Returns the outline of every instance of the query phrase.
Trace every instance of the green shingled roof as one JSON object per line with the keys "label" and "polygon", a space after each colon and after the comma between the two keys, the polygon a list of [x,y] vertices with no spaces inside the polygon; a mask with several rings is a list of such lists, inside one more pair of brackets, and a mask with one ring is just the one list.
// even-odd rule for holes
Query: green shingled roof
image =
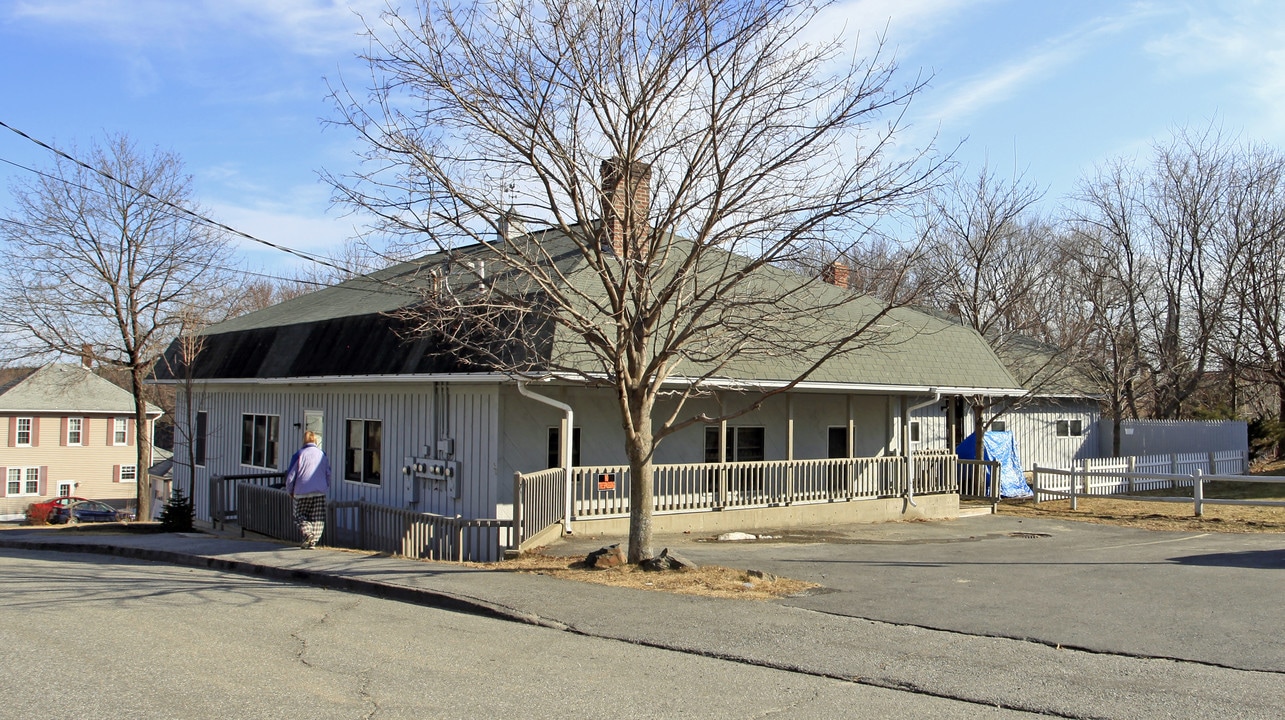
{"label": "green shingled roof", "polygon": [[[902,307],[881,318],[860,346],[828,361],[809,377],[810,382],[866,385],[994,389],[1010,391],[1020,387],[984,340],[971,329],[934,315]],[[278,338],[290,335],[305,337],[299,328],[336,327],[350,333],[354,323],[370,322],[372,336],[387,330],[373,326],[392,322],[387,314],[412,305],[420,299],[417,290],[430,282],[429,270],[445,263],[445,255],[432,255],[326,288],[214,326],[205,332],[212,344],[218,341],[237,350],[222,350],[227,357],[239,354],[257,367],[234,368],[225,362],[221,371],[227,377],[284,377],[279,370],[264,370],[270,364],[278,369],[291,363],[261,358],[244,347],[247,341],[274,343],[273,353],[290,352]],[[728,318],[761,329],[766,340],[772,332],[788,334],[793,350],[774,353],[768,341],[756,352],[712,373],[713,377],[735,381],[789,382],[816,359],[804,348],[824,346],[825,337],[841,328],[858,327],[880,311],[883,305],[873,298],[852,296],[850,292],[773,266],[757,269],[745,290],[752,293],[757,282],[774,297],[786,290],[780,306],[745,310],[742,318]],[[570,239],[555,231],[529,234],[516,243],[539,243],[545,261],[565,283],[580,293],[581,311],[592,315],[591,305],[602,296],[602,284]],[[560,327],[553,336],[551,367],[573,368],[587,373],[600,372],[599,361],[581,347],[574,333]],[[694,283],[726,264],[744,261],[731,253],[710,252],[707,266],[694,273]],[[522,273],[501,272],[488,277],[508,291],[522,290],[529,282]],[[710,372],[710,366],[694,355],[675,368],[678,376],[696,377]],[[486,258],[493,250],[481,245],[455,250],[453,262]],[[383,363],[384,367],[424,367],[414,359]],[[824,313],[810,310],[841,301],[845,303]],[[350,366],[338,374],[361,374],[361,368]],[[305,336],[324,342],[326,336],[313,331]],[[789,321],[775,322],[777,315]]]}
{"label": "green shingled roof", "polygon": [[[0,392],[0,412],[47,412],[134,413],[134,400],[130,393],[79,365],[50,363]],[[162,414],[160,408],[148,403],[148,413],[157,415]]]}

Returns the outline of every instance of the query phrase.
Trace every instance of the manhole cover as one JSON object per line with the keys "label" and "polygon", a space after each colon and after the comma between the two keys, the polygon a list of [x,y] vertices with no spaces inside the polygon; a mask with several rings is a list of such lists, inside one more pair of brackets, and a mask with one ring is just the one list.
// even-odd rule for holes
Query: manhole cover
{"label": "manhole cover", "polygon": [[1009,537],[1018,538],[1033,539],[1053,537],[1052,535],[1047,533],[1025,532],[1014,532],[1008,534]]}

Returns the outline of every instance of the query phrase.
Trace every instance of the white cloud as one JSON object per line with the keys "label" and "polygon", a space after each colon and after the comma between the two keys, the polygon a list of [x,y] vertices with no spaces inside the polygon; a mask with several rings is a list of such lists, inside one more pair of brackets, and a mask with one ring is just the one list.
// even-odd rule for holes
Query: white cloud
{"label": "white cloud", "polygon": [[384,5],[374,0],[339,2],[332,0],[196,0],[187,3],[168,0],[23,0],[12,5],[8,13],[9,19],[90,32],[96,37],[129,48],[165,46],[181,48],[206,42],[217,43],[230,32],[265,38],[296,53],[333,55],[340,48],[356,48],[360,43],[358,36],[364,28],[357,12],[372,20]]}
{"label": "white cloud", "polygon": [[[289,248],[311,256],[323,257],[339,251],[356,232],[352,218],[339,217],[337,212],[327,213],[324,205],[307,204],[301,205],[286,202],[256,203],[251,205],[222,201],[215,201],[208,206],[208,215],[218,221],[268,243]],[[238,236],[235,241],[247,254],[276,261],[285,266],[296,264],[294,256],[263,244]]]}
{"label": "white cloud", "polygon": [[1037,44],[1025,55],[948,89],[947,97],[925,115],[929,120],[958,122],[987,108],[1010,99],[1021,91],[1071,65],[1090,51],[1100,38],[1120,33],[1155,15],[1155,11],[1148,6],[1138,5],[1121,14],[1095,18],[1070,31]]}
{"label": "white cloud", "polygon": [[1219,2],[1212,0],[1187,6],[1185,21],[1181,26],[1150,41],[1144,47],[1153,57],[1163,72],[1193,82],[1220,85],[1229,99],[1224,111],[1235,105],[1240,93],[1252,98],[1252,109],[1242,120],[1250,126],[1245,129],[1255,136],[1274,135],[1280,141],[1281,125],[1285,120],[1285,6],[1272,0],[1264,2]]}

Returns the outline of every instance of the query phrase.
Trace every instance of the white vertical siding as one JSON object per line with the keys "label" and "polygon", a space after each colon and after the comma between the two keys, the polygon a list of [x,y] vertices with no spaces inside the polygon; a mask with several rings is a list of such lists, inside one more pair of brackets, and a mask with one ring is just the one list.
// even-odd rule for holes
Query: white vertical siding
{"label": "white vertical siding", "polygon": [[[193,399],[196,407],[209,413],[206,468],[197,468],[196,502],[198,517],[208,518],[208,477],[272,471],[240,465],[241,415],[250,413],[280,416],[279,472],[301,443],[304,410],[320,410],[324,417],[323,446],[331,460],[334,475],[330,497],[334,500],[363,500],[382,505],[470,517],[494,517],[498,500],[496,474],[497,462],[498,393],[495,385],[453,385],[450,391],[450,425],[460,470],[458,493],[450,493],[445,483],[422,483],[418,491],[401,471],[406,457],[423,456],[426,446],[437,447],[433,421],[433,384],[420,383],[400,385],[298,386],[207,386]],[[377,485],[344,480],[346,422],[350,419],[378,420],[382,422],[381,483]],[[186,456],[186,433],[179,432],[176,439],[176,459],[181,463]],[[186,488],[187,469],[177,466],[174,477]],[[180,392],[178,422],[185,422],[185,401]]]}
{"label": "white vertical siding", "polygon": [[[1037,465],[1048,467],[1068,467],[1074,461],[1097,456],[1098,438],[1097,440],[1099,411],[1096,401],[1084,399],[1054,399],[1036,398],[1015,409],[1005,412],[1000,418],[1006,422],[1006,428],[1014,433],[1023,470],[1028,471]],[[1059,420],[1080,420],[1083,428],[1082,436],[1058,437],[1055,426]]]}

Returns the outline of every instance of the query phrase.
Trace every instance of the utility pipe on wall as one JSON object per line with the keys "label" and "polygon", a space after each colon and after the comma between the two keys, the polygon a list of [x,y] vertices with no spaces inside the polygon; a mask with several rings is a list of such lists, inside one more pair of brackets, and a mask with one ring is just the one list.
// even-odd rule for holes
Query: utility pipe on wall
{"label": "utility pipe on wall", "polygon": [[[565,424],[561,433],[563,466],[565,490],[563,528],[563,534],[572,534],[571,522],[573,505],[573,483],[572,458],[574,427],[574,410],[567,404],[535,393],[527,389],[524,383],[520,381],[517,384],[518,391],[523,396],[541,403],[554,407],[563,411]],[[520,502],[520,498],[515,498],[514,502]]]}
{"label": "utility pipe on wall", "polygon": [[913,452],[910,445],[910,425],[912,413],[916,410],[939,402],[942,394],[939,390],[933,388],[934,398],[908,407],[903,418],[903,445],[906,451],[908,475],[906,498],[908,503],[914,507],[919,507],[913,502],[915,473]]}

